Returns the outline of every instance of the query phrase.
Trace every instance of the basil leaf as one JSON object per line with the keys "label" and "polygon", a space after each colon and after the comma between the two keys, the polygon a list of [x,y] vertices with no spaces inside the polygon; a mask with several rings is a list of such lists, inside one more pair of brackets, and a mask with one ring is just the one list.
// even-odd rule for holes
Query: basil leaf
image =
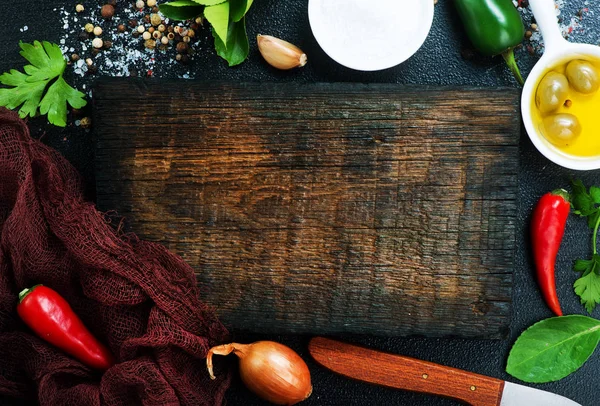
{"label": "basil leaf", "polygon": [[535,324],[522,333],[511,349],[507,363],[506,371],[511,375],[526,382],[535,383],[543,383],[559,380],[569,375],[581,367],[592,354],[600,341],[600,321],[589,317],[578,315],[549,318]]}
{"label": "basil leaf", "polygon": [[202,14],[203,8],[205,7],[194,1],[190,0],[178,0],[170,2],[160,5],[159,8],[160,12],[166,17],[170,19],[177,20],[186,20],[194,18]]}
{"label": "basil leaf", "polygon": [[245,15],[248,8],[249,8],[247,0],[229,0],[230,8],[230,16],[233,21],[236,22],[240,21]]}
{"label": "basil leaf", "polygon": [[228,28],[227,40],[227,44],[222,43],[219,38],[215,35],[215,48],[219,56],[228,61],[230,67],[242,63],[248,55],[249,51],[249,44],[245,24],[245,18],[243,18],[238,22],[231,21]]}
{"label": "basil leaf", "polygon": [[220,4],[225,2],[228,0],[193,0],[195,3],[206,6],[210,6]]}
{"label": "basil leaf", "polygon": [[222,43],[227,44],[228,29],[229,23],[229,2],[225,2],[214,6],[209,6],[204,9],[204,16],[209,23],[211,24],[213,32],[213,36],[220,39]]}
{"label": "basil leaf", "polygon": [[247,4],[245,13],[244,14],[248,12],[248,11],[252,5],[254,0],[247,0]]}

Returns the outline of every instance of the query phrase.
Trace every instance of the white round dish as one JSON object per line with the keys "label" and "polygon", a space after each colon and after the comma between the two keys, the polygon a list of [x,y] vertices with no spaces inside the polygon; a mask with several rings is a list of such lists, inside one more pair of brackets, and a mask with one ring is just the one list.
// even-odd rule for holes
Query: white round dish
{"label": "white round dish", "polygon": [[563,38],[558,25],[554,0],[529,0],[529,3],[543,37],[545,46],[544,54],[532,69],[524,85],[521,100],[521,110],[524,126],[530,139],[539,152],[551,161],[563,167],[576,170],[591,170],[600,168],[600,157],[581,157],[567,154],[548,141],[534,124],[532,108],[537,87],[543,76],[550,68],[574,59],[584,59],[591,58],[600,59],[600,47],[588,44],[571,43]]}
{"label": "white round dish", "polygon": [[308,13],[311,29],[318,43],[331,58],[340,64],[349,68],[362,71],[373,71],[385,69],[398,65],[412,56],[422,46],[430,31],[434,15],[434,0],[309,0]]}

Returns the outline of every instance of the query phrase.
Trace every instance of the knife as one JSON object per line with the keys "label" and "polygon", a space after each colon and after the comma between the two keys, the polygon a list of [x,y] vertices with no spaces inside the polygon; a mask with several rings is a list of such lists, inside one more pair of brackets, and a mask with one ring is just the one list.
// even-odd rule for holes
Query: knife
{"label": "knife", "polygon": [[378,351],[322,337],[311,338],[308,348],[311,355],[320,365],[346,377],[388,387],[448,397],[461,401],[473,406],[583,406],[567,398],[548,392],[461,370],[403,356]]}

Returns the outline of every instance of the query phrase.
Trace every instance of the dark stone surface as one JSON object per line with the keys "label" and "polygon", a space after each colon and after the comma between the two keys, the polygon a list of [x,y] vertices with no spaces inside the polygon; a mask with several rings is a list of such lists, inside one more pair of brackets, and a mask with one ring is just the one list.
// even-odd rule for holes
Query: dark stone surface
{"label": "dark stone surface", "polygon": [[[440,1],[436,7],[436,15],[431,33],[422,49],[403,65],[380,72],[362,73],[344,68],[331,61],[317,45],[309,26],[307,14],[307,0],[257,0],[250,12],[247,25],[251,40],[251,56],[241,67],[230,69],[214,54],[207,30],[201,33],[201,49],[190,66],[193,77],[201,80],[296,82],[335,82],[339,81],[492,86],[516,86],[501,57],[487,58],[476,55],[468,59],[462,58],[469,46],[450,1]],[[520,199],[517,230],[513,317],[510,337],[504,341],[410,338],[340,337],[346,340],[367,345],[379,349],[423,359],[504,379],[512,380],[504,371],[507,354],[516,337],[528,326],[551,315],[543,302],[535,284],[529,250],[527,228],[532,206],[544,192],[568,185],[571,178],[579,177],[589,184],[600,184],[600,173],[596,171],[580,173],[560,168],[543,158],[533,147],[524,131],[521,137],[519,193]],[[342,378],[320,368],[310,361],[306,348],[309,337],[260,335],[234,331],[235,340],[243,342],[265,339],[276,340],[291,346],[309,362],[315,390],[305,405],[455,405],[454,401],[375,387]],[[21,67],[24,63],[18,53],[18,41],[48,40],[58,42],[62,35],[62,25],[58,7],[74,8],[74,1],[4,0],[3,5],[4,24],[0,24],[0,71]],[[46,125],[44,117],[29,121],[32,134],[65,155],[78,168],[85,180],[90,199],[94,198],[92,133],[71,125],[63,130]],[[575,258],[590,255],[589,233],[583,220],[571,218],[557,262],[557,282],[564,313],[586,314],[572,290],[572,284],[577,276],[570,268]],[[256,33],[271,34],[285,38],[299,45],[309,56],[309,64],[303,69],[290,72],[278,72],[266,65],[258,55],[253,37]],[[535,386],[569,397],[583,405],[597,405],[596,393],[599,383],[600,356],[596,353],[580,370],[559,382]],[[600,24],[594,19],[600,12],[600,3],[581,0],[571,0],[563,9],[563,21],[570,20],[583,6],[591,9],[581,23],[585,30],[575,32],[570,40],[598,43]],[[246,391],[237,377],[227,397],[229,405],[263,405],[260,401]],[[517,54],[522,71],[525,76],[538,58],[522,49]],[[93,77],[80,78],[67,73],[67,80],[76,85],[92,85]],[[157,70],[157,77],[176,77],[181,73],[179,68]],[[101,1],[81,1],[88,8],[98,7]],[[118,0],[124,6],[131,2]],[[28,25],[28,31],[19,30]]]}

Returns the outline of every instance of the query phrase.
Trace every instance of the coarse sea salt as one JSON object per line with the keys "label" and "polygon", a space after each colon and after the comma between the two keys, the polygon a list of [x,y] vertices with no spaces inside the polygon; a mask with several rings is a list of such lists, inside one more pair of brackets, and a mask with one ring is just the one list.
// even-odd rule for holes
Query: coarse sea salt
{"label": "coarse sea salt", "polygon": [[421,1],[405,0],[323,0],[309,6],[309,14],[313,31],[321,47],[335,60],[347,66],[353,65],[366,67],[371,66],[390,67],[402,61],[403,53],[416,50],[428,32],[431,21],[432,6]]}
{"label": "coarse sea salt", "polygon": [[[168,77],[179,77],[186,69],[175,61],[176,52],[173,45],[168,50],[162,51],[158,49],[150,50],[145,48],[143,39],[132,36],[134,28],[128,25],[130,20],[142,21],[149,10],[140,11],[130,7],[120,7],[111,20],[105,20],[100,13],[100,8],[96,9],[94,7],[86,8],[85,12],[77,14],[69,12],[70,8],[61,7],[53,9],[60,15],[62,30],[59,42],[62,52],[68,57],[75,53],[79,56],[79,60],[73,63],[73,73],[82,78],[87,79],[89,70],[84,60],[90,57],[94,62],[98,75],[119,77],[135,75],[144,76],[154,76],[157,71],[162,75]],[[97,55],[93,55],[92,39],[82,41],[79,36],[87,22],[104,29],[101,37],[104,42],[108,41],[113,45],[108,49],[102,49]],[[118,33],[117,28],[118,24],[123,24],[126,28],[126,33]]]}
{"label": "coarse sea salt", "polygon": [[[573,42],[598,43],[598,33],[592,34],[590,30],[586,30],[586,25],[595,25],[596,21],[593,18],[596,13],[600,11],[600,2],[587,0],[580,2],[575,8],[573,3],[568,3],[564,0],[555,0],[555,11],[557,18],[558,27],[563,36]],[[524,43],[529,53],[541,56],[545,49],[543,37],[540,31],[532,29],[528,24],[525,29],[531,30],[532,36]],[[534,17],[529,7],[518,7],[523,17],[524,21],[529,22],[533,21]],[[575,9],[572,15],[567,15],[567,5],[571,9]],[[516,0],[512,3],[518,4]]]}

